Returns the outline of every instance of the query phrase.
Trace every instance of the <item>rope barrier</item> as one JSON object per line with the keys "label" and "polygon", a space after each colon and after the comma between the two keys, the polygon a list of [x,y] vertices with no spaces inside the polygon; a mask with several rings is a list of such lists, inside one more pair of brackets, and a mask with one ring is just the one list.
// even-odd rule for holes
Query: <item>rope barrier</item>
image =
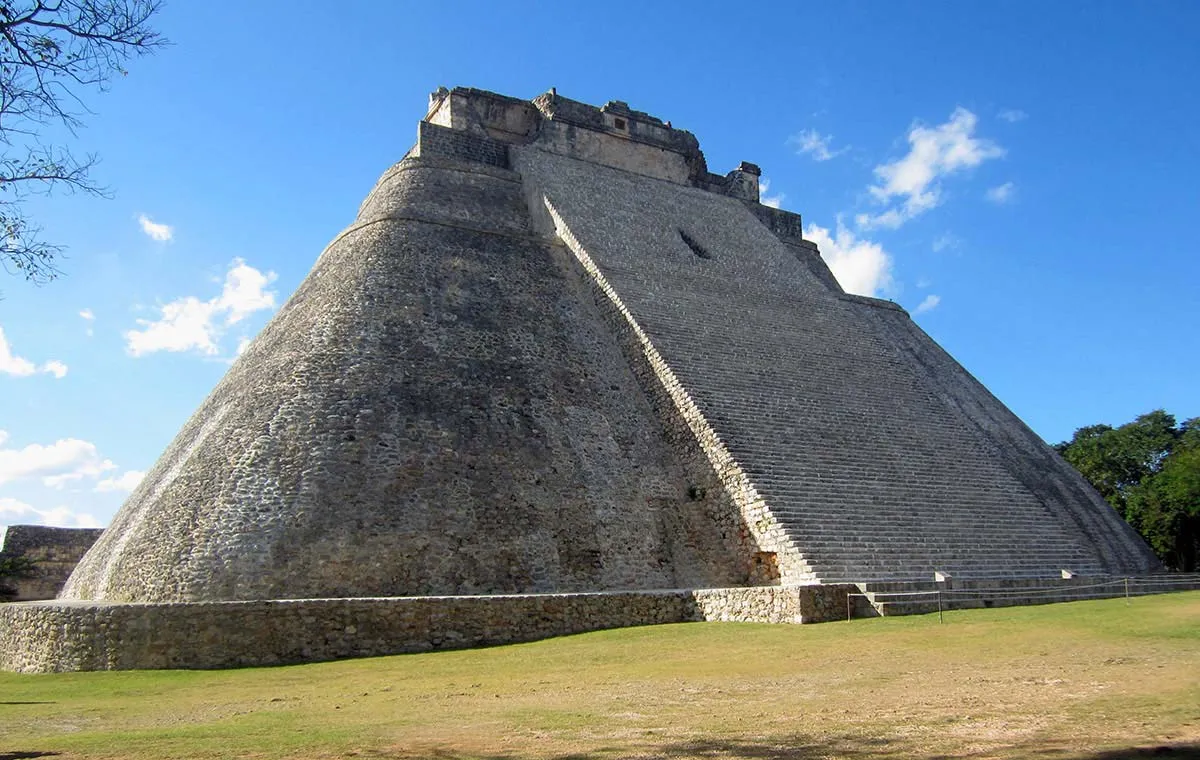
{"label": "rope barrier", "polygon": [[1002,601],[1021,598],[1035,600],[1062,597],[1061,601],[1115,598],[1119,593],[1095,593],[1090,590],[1123,586],[1127,604],[1131,596],[1149,595],[1167,590],[1193,590],[1185,587],[1194,586],[1200,589],[1200,574],[1187,574],[1173,577],[1128,577],[1084,584],[1065,584],[1058,586],[1023,588],[1001,587],[987,588],[941,589],[925,591],[871,592],[847,593],[847,621],[853,618],[853,598],[864,598],[875,607],[877,602],[890,606],[930,605],[936,600],[940,621],[943,621],[943,599],[955,606],[974,601],[986,602],[993,599]]}

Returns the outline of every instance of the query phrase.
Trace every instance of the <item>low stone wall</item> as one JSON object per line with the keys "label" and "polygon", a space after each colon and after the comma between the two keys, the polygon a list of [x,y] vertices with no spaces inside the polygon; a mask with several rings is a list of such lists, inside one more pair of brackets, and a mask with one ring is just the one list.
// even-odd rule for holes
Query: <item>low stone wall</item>
{"label": "low stone wall", "polygon": [[706,620],[805,623],[838,618],[849,586],[796,586],[724,589],[518,595],[285,600],[162,604],[120,604],[72,601],[27,602],[0,605],[0,669],[22,672],[174,668],[201,669],[270,665],[505,644],[610,628]]}
{"label": "low stone wall", "polygon": [[826,622],[845,618],[847,594],[859,591],[855,584],[836,584],[826,585],[812,584],[745,588],[695,590],[691,592],[697,620],[733,622],[800,623]]}

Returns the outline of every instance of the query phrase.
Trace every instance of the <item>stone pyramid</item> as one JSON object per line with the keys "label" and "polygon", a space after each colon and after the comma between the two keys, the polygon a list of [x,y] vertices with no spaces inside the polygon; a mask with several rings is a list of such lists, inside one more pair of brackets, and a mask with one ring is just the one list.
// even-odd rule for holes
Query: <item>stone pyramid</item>
{"label": "stone pyramid", "polygon": [[190,419],[74,572],[61,597],[66,602],[173,604],[266,600],[481,595],[779,586],[930,578],[936,571],[964,578],[1022,578],[1145,573],[1159,567],[1148,547],[1072,469],[891,302],[845,294],[802,231],[800,215],[759,204],[759,168],[747,162],[725,175],[710,173],[694,135],[616,101],[597,108],[549,92],[531,101],[460,87],[434,92],[415,147],[376,183],[353,224],[324,249],[308,277]]}

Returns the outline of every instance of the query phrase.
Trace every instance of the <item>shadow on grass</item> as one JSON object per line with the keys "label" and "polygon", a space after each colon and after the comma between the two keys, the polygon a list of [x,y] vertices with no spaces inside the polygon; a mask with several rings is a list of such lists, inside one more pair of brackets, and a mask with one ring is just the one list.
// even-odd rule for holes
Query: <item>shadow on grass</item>
{"label": "shadow on grass", "polygon": [[37,758],[50,757],[62,754],[58,752],[30,751],[16,751],[14,752],[0,752],[0,760],[23,760]]}
{"label": "shadow on grass", "polygon": [[[1140,760],[1154,758],[1169,760],[1200,760],[1200,744],[1133,747],[1113,750],[1080,752],[1024,745],[1006,748],[995,748],[978,753],[932,754],[924,755],[914,752],[913,746],[894,743],[887,740],[856,737],[834,738],[822,741],[796,737],[761,741],[733,740],[699,740],[666,744],[603,748],[584,753],[571,753],[548,756],[548,760],[617,760],[625,758],[667,759],[680,758],[719,758],[731,760],[815,760],[819,758],[843,758],[847,760],[862,760],[866,758],[907,758],[922,757],[928,760],[947,760],[958,758],[1006,756],[1047,760]],[[435,749],[424,751],[366,751],[358,754],[368,757],[401,758],[411,760],[524,760],[524,754],[502,754],[487,755]]]}

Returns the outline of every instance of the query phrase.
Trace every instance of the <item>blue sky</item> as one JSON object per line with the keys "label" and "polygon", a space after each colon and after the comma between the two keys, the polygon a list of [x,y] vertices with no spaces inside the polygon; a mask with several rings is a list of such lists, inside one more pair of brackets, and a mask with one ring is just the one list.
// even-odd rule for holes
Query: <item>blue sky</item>
{"label": "blue sky", "polygon": [[549,89],[595,105],[618,98],[697,134],[712,170],[723,174],[744,159],[763,166],[767,197],[798,213],[848,289],[893,299],[1046,440],[1055,443],[1086,423],[1120,423],[1160,406],[1182,418],[1198,415],[1200,270],[1193,231],[1200,206],[1200,3],[1169,3],[645,3],[629,6],[570,3],[248,3],[233,10],[226,4],[173,2],[156,24],[175,44],[152,57],[134,61],[109,92],[84,98],[94,112],[71,145],[103,160],[93,176],[112,191],[109,199],[58,194],[26,205],[49,239],[69,247],[63,278],[42,288],[0,277],[0,524],[103,525],[249,340],[301,281],[325,244],[350,221],[377,177],[411,146],[430,91],[440,86],[473,86],[529,99]]}

